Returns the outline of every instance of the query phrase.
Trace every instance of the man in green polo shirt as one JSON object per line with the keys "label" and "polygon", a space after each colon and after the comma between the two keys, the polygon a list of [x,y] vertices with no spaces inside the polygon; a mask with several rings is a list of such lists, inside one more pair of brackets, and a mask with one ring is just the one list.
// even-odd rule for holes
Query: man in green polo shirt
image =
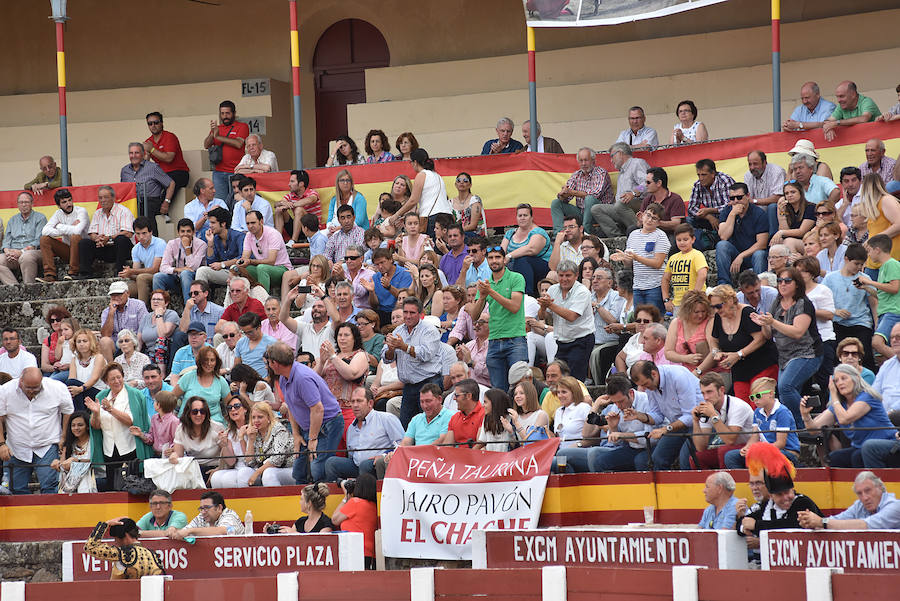
{"label": "man in green polo shirt", "polygon": [[175,531],[185,527],[189,523],[185,514],[172,508],[172,497],[167,491],[159,489],[152,493],[149,499],[150,511],[140,518],[137,523],[141,537],[164,537],[169,530]]}
{"label": "man in green polo shirt", "polygon": [[500,245],[487,248],[487,261],[491,271],[491,280],[478,280],[476,285],[478,294],[474,303],[467,309],[473,320],[479,319],[486,302],[489,310],[489,326],[490,330],[486,363],[489,371],[492,387],[508,390],[508,369],[518,361],[528,361],[524,308],[525,279],[522,275],[506,268],[506,251]]}
{"label": "man in green polo shirt", "polygon": [[870,98],[859,94],[855,83],[851,81],[843,81],[836,87],[836,97],[838,104],[831,116],[823,124],[824,135],[826,140],[831,141],[836,137],[836,128],[840,126],[849,126],[861,123],[873,122],[881,113],[874,101]]}

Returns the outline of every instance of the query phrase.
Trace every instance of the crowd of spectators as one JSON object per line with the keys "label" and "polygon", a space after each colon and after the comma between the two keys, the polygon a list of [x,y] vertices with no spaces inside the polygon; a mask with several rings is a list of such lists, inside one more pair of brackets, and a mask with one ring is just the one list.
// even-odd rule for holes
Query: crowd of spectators
{"label": "crowd of spectators", "polygon": [[[381,129],[367,133],[363,153],[349,136],[338,139],[327,166],[337,166],[334,197],[321,199],[304,170],[291,171],[289,193],[274,206],[258,194],[254,174],[278,170],[277,158],[237,119],[234,103],[224,101],[205,141],[215,168],[212,179],[199,178],[172,241],[156,236],[156,215],[166,215],[175,190],[190,183],[177,138],[164,129],[161,113],[146,115],[151,137],[131,145],[121,179],[139,184],[139,216],[117,203],[111,186],[98,189],[99,208],[90,220],[60,183],[52,157],[41,158],[41,173],[18,197],[19,213],[8,221],[0,261],[0,282],[55,281],[57,257],[70,265],[65,278],[90,278],[95,259],[112,263],[118,278],[109,287],[109,305],[94,321],[100,330],[82,329],[63,306],[47,314],[50,331],[38,360],[24,348],[15,329],[4,329],[0,368],[14,379],[0,388],[0,408],[9,438],[0,459],[35,467],[42,492],[121,489],[120,466],[136,459],[193,457],[214,486],[247,486],[313,482],[369,474],[382,477],[395,445],[453,443],[503,451],[540,436],[562,437],[559,471],[742,467],[747,450],[759,439],[773,443],[793,465],[800,463],[800,440],[817,441],[831,466],[881,467],[897,460],[900,386],[891,376],[900,362],[900,210],[896,164],[877,138],[866,143],[864,162],[841,168],[839,186],[809,140],[798,140],[785,167],[770,163],[762,149],[748,152],[745,179],[737,182],[708,158],[696,162],[697,179],[687,200],[669,190],[666,170],[634,155],[661,143],[638,105],[628,110],[628,125],[608,151],[619,178],[615,184],[590,147],[577,150],[578,168],[551,202],[552,229],[538,226],[530,203],[517,204],[514,226],[492,239],[471,174],[457,174],[453,199],[412,132],[402,133],[393,147]],[[811,81],[801,89],[802,104],[784,124],[785,130],[823,129],[826,134],[880,117],[879,109],[850,82],[839,84],[832,108]],[[346,165],[411,162],[416,177],[397,176],[372,216]],[[526,145],[514,139],[513,120],[503,117],[481,154],[563,151],[535,122],[522,125]],[[671,143],[689,144],[709,139],[694,101],[678,103]],[[10,407],[36,396],[55,410],[56,418],[25,425]],[[58,209],[49,220],[33,210],[33,196],[51,188]],[[15,493],[27,492],[26,468],[5,472],[4,484]],[[309,263],[295,266],[288,251],[307,246]],[[710,289],[706,250],[713,250],[717,287]],[[621,250],[610,251],[603,239],[627,235]],[[222,306],[210,300],[216,286],[226,287]],[[586,385],[606,385],[605,393],[591,399]]]}

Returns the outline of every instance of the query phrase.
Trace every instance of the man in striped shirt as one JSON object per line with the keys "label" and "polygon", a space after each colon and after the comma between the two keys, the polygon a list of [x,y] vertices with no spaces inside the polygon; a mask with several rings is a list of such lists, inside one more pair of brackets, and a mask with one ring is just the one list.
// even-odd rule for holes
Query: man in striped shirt
{"label": "man in striped shirt", "polygon": [[[728,191],[734,180],[728,175],[722,172],[718,172],[714,161],[710,159],[700,159],[695,165],[698,179],[694,184],[688,206],[688,222],[695,227],[695,248],[702,251],[713,248],[718,240],[717,232],[719,224],[718,216],[721,209],[729,204]],[[708,235],[704,235],[704,230],[708,231]]]}
{"label": "man in striped shirt", "polygon": [[98,191],[98,199],[100,207],[93,215],[88,230],[88,237],[79,240],[79,272],[75,279],[90,279],[93,261],[96,257],[106,262],[114,262],[116,274],[121,272],[125,264],[131,257],[134,217],[130,210],[116,203],[115,192],[111,186],[101,186]]}

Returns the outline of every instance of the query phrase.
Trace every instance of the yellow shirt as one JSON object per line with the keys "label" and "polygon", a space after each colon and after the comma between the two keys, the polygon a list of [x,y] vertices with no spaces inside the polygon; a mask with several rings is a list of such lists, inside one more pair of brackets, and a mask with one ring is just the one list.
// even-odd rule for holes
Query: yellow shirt
{"label": "yellow shirt", "polygon": [[[868,232],[870,238],[881,233],[893,224],[886,217],[881,209],[881,205],[883,198],[878,202],[879,214],[877,220],[868,220]],[[891,257],[900,260],[900,234],[892,239],[892,246]],[[881,264],[874,261],[868,257],[865,268],[876,269],[880,268]]]}
{"label": "yellow shirt", "polygon": [[700,270],[709,268],[703,253],[695,249],[691,249],[688,253],[678,252],[669,259],[664,272],[670,274],[670,293],[673,297],[673,303],[675,307],[679,307],[683,296],[686,292],[695,288]]}

